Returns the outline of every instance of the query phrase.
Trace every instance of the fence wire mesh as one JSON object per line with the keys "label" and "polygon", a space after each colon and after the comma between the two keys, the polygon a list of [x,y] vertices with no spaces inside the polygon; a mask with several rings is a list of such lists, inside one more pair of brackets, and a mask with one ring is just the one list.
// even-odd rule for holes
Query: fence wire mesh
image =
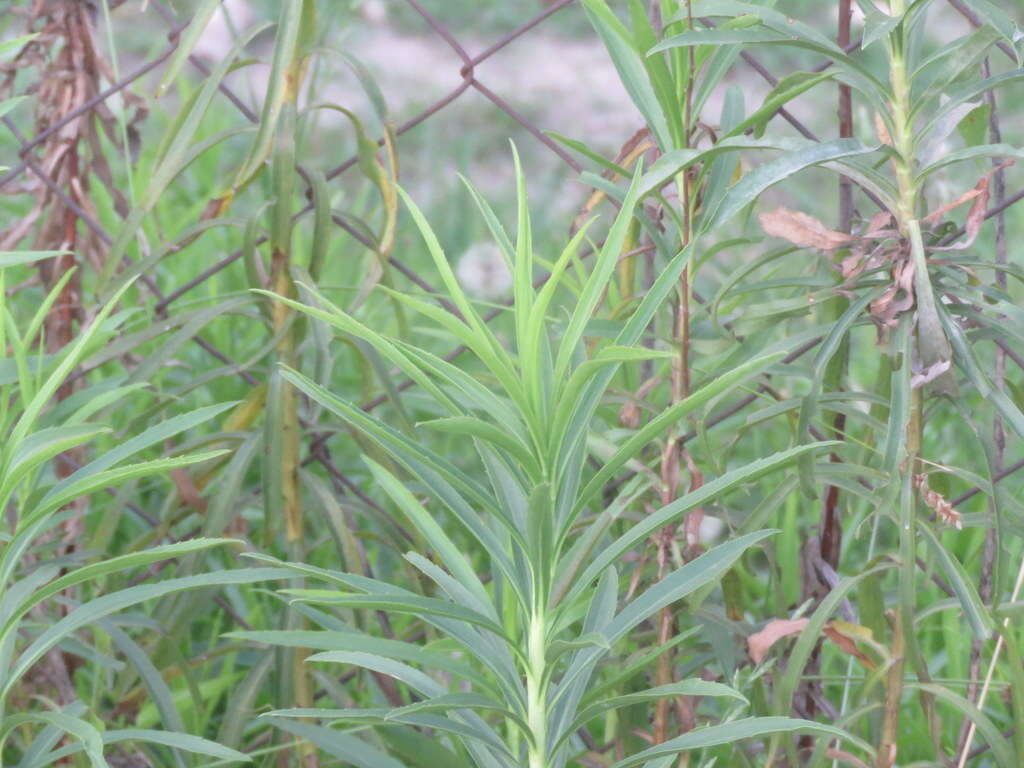
{"label": "fence wire mesh", "polygon": [[[179,16],[162,0],[147,0],[148,10],[166,30],[167,44],[159,52],[127,74],[114,78],[108,70],[97,74],[96,82],[107,81],[107,86],[86,95],[78,105],[41,127],[34,136],[26,137],[8,114],[0,118],[18,145],[16,161],[0,175],[0,195],[40,195],[40,184],[66,214],[63,223],[72,231],[81,224],[99,244],[110,246],[112,234],[101,224],[82,180],[69,180],[55,176],[54,165],[58,163],[68,131],[100,114],[109,100],[120,94],[130,100],[132,88],[172,58],[191,19]],[[546,7],[475,54],[420,0],[401,0],[416,12],[426,27],[449,47],[459,61],[458,83],[442,96],[394,127],[398,137],[423,124],[471,92],[478,93],[514,121],[576,174],[583,170],[578,161],[500,93],[488,86],[478,71],[481,65],[543,26],[558,13],[576,4],[576,0],[557,0],[545,3]],[[166,318],[177,301],[241,258],[244,253],[240,248],[213,262],[182,284],[162,289],[151,275],[143,273],[140,278],[155,300],[153,309],[158,317]],[[306,463],[320,462],[342,492],[359,494],[367,503],[373,503],[333,465],[325,448],[326,435],[310,436]],[[237,362],[197,333],[190,340],[251,385],[257,382],[244,364]],[[0,249],[18,246],[40,224],[34,217],[2,226]],[[249,121],[257,124],[259,116],[233,88],[221,82],[218,87],[221,97]],[[780,80],[755,55],[745,50],[739,54],[749,69],[773,88]],[[984,218],[997,217],[1024,197],[1024,188],[1012,194],[993,197],[994,202]],[[775,113],[804,137],[816,141],[819,137],[784,106]],[[391,264],[408,279],[432,295],[438,293],[412,269],[392,255]],[[725,420],[757,400],[759,395],[751,393],[709,421],[708,427]],[[110,0],[106,3],[80,2],[92,18],[126,4],[130,0]],[[334,181],[358,165],[358,156],[352,156],[325,172],[326,181]],[[981,24],[969,5],[958,0],[947,0],[974,27]],[[366,245],[365,236],[341,216],[332,217],[335,224]],[[189,64],[205,77],[211,75],[208,66],[196,55],[188,56]],[[38,100],[45,83],[32,83],[21,96]],[[1003,469],[993,480],[998,482],[1024,466],[1024,459]],[[362,405],[369,412],[390,399],[385,392]],[[792,362],[815,347],[815,341],[792,352],[783,362]],[[33,9],[51,3],[69,2],[78,5],[77,0],[36,0]],[[315,209],[310,201],[294,215],[300,219]],[[963,228],[948,235],[942,244],[947,244],[966,234]],[[458,357],[466,348],[457,346],[445,356],[450,361]],[[396,385],[400,392],[414,383],[406,379]],[[815,69],[823,72],[832,63],[824,60]],[[1008,46],[999,45],[1004,55],[1015,58]],[[844,47],[849,52],[860,47],[857,40]],[[114,205],[117,213],[126,218],[126,207]],[[9,84],[17,67],[8,67],[7,78]],[[956,501],[962,501],[980,491],[976,488]],[[485,319],[494,319],[501,309],[491,311]],[[696,436],[687,433],[680,440],[684,443]],[[263,236],[256,244],[267,242]],[[713,26],[707,18],[701,22]]]}

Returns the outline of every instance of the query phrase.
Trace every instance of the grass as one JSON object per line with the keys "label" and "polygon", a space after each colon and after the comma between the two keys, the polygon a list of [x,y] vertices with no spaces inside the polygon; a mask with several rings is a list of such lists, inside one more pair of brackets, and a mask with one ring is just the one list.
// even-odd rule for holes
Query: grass
{"label": "grass", "polygon": [[[1017,9],[985,3],[978,31],[938,0],[871,11],[853,28],[872,42],[846,56],[837,49],[829,17],[800,2],[755,6],[663,1],[654,27],[647,3],[585,0],[545,21],[545,34],[602,46],[647,133],[616,157],[620,136],[556,137],[585,170],[578,178],[508,116],[497,120],[467,96],[401,138],[373,77],[324,48],[365,28],[359,15],[310,1],[254,6],[256,19],[275,23],[200,74],[181,54],[133,86],[150,111],[137,125],[118,102],[37,151],[63,192],[84,196],[101,235],[35,188],[2,197],[5,229],[34,216],[0,256],[0,420],[8,437],[0,454],[0,492],[7,524],[0,547],[0,763],[13,766],[74,765],[450,766],[557,768],[572,766],[1014,766],[1024,749],[1024,688],[1020,652],[1022,410],[1019,215],[983,216],[1020,185],[1018,132],[1021,85]],[[20,58],[3,145],[16,162],[14,130],[31,137],[45,126],[32,104],[67,104],[36,90],[67,43],[92,44],[127,73],[158,49],[136,8],[116,8],[90,29],[60,26],[78,11],[58,3],[37,17],[5,19],[7,36],[46,30]],[[536,9],[479,2],[426,7],[463,36],[495,38]],[[462,254],[483,242],[510,277],[506,296],[478,297],[457,269]],[[216,90],[236,61],[260,74],[250,122]],[[773,91],[753,91],[741,49],[783,74],[832,60],[822,76],[790,75]],[[354,102],[317,107],[342,75],[365,90]],[[422,30],[420,15],[402,5],[387,23],[402,36]],[[166,305],[165,298],[232,253],[237,259]],[[83,66],[76,81],[98,90],[109,84],[104,68]],[[821,140],[804,139],[776,113],[784,104]],[[532,116],[549,113],[526,94],[503,94]],[[835,121],[836,96],[846,87],[854,109]],[[338,179],[325,176],[352,152],[359,162]],[[0,48],[8,62],[27,44],[19,39]]]}

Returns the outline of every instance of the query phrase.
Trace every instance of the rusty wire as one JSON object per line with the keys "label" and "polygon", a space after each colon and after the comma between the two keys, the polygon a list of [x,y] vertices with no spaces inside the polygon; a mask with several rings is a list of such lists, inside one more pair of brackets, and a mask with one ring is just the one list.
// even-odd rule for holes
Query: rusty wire
{"label": "rusty wire", "polygon": [[[396,126],[395,135],[403,135],[448,107],[473,89],[515,121],[575,172],[583,170],[575,159],[503,97],[491,89],[476,76],[477,67],[542,24],[557,13],[573,4],[576,0],[557,0],[474,56],[419,0],[405,0],[431,30],[449,46],[458,58],[460,82],[447,93],[425,108]],[[23,137],[7,117],[3,121],[17,142],[19,161],[0,177],[0,189],[28,172],[38,177],[62,203],[105,243],[109,244],[110,237],[103,227],[50,178],[36,161],[33,152],[64,126],[92,111],[157,68],[173,55],[189,20],[179,20],[161,0],[151,0],[150,5],[168,26],[168,44],[158,54],[31,138]],[[222,258],[164,296],[147,274],[142,278],[157,301],[153,309],[159,317],[166,317],[169,307],[190,291],[242,257],[240,248]],[[309,456],[305,463],[319,460],[336,480],[340,474],[321,450],[326,439],[323,434],[311,438]],[[251,384],[255,381],[243,368],[198,335],[193,340],[217,360],[232,367]],[[250,122],[258,121],[257,116],[231,88],[221,82],[218,90]],[[741,55],[744,62],[768,83],[775,84],[779,79],[750,53],[743,50]],[[438,294],[413,271],[392,257],[391,261],[399,271],[433,296]],[[995,217],[1024,197],[1022,189],[987,211],[985,219]],[[817,139],[811,131],[783,107],[776,112],[806,138]],[[357,156],[352,156],[325,173],[327,181],[334,180],[357,164]],[[748,395],[720,414],[716,422],[735,414],[757,399],[757,395]],[[948,0],[949,4],[975,26],[978,22],[970,8],[959,0]],[[333,222],[361,241],[366,240],[341,217],[335,216]],[[365,410],[372,410],[389,400],[386,393],[362,405]],[[199,58],[190,55],[189,61],[201,74],[208,75],[209,71]],[[1019,462],[1000,473],[997,481],[1024,466],[1024,462]],[[458,357],[466,348],[458,345],[444,357],[450,361]],[[310,202],[293,215],[297,220],[314,210]],[[944,238],[944,245],[964,234],[962,229]],[[413,383],[407,380],[397,383],[398,392],[407,389]],[[826,60],[814,69],[820,72],[832,64]],[[485,317],[490,321],[502,311],[497,308]],[[859,41],[853,41],[846,50],[859,48]],[[342,477],[342,483],[351,491],[351,483]],[[111,9],[124,1],[113,0]],[[964,498],[977,493],[976,489],[966,493]],[[1013,56],[1004,46],[999,46],[1004,53]]]}

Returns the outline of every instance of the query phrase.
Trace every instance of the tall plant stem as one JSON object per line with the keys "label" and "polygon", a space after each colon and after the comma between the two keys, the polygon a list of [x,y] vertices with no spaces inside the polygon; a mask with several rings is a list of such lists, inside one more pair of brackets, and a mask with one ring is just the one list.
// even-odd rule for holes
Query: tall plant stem
{"label": "tall plant stem", "polygon": [[[897,212],[900,227],[909,244],[910,258],[913,265],[916,318],[913,339],[921,364],[927,368],[940,360],[950,360],[951,352],[937,313],[917,211],[919,187],[914,175],[915,147],[911,107],[911,84],[906,65],[904,31],[900,24],[890,36],[890,63],[895,147],[898,157],[895,162],[898,191]],[[914,623],[914,608],[916,600],[915,575],[917,542],[916,531],[916,499],[912,493],[913,479],[922,450],[924,397],[922,388],[912,389],[909,416],[906,426],[906,452],[901,471],[901,509],[899,523],[901,569],[900,573],[901,621],[906,652],[919,679],[924,682],[930,681],[930,674],[917,642]],[[921,698],[936,753],[941,749],[941,732],[932,696],[922,691]],[[891,9],[894,15],[903,15],[906,9],[905,0],[892,0]],[[909,355],[902,361],[905,368],[910,368],[911,360]],[[909,370],[902,374],[909,377]]]}
{"label": "tall plant stem", "polygon": [[[675,340],[679,347],[679,356],[673,370],[670,399],[675,403],[689,396],[692,386],[690,365],[692,277],[691,269],[688,265],[681,273],[678,290],[679,300],[674,330]],[[690,489],[700,486],[700,477],[679,441],[679,429],[667,442],[662,462],[662,504],[672,503],[678,492],[679,463],[685,459],[690,471]],[[694,48],[688,47],[687,52],[686,80],[684,86],[684,107],[681,131],[683,147],[689,147],[693,122],[693,90],[695,63]],[[692,239],[693,212],[692,199],[693,193],[691,175],[685,171],[676,180],[682,207],[681,247],[686,247]],[[667,740],[671,699],[661,699],[656,704],[654,722],[654,741],[659,744]],[[661,531],[658,540],[658,579],[664,576],[675,535],[674,525]],[[685,525],[687,544],[683,557],[688,558],[698,542],[697,536],[703,512],[697,509],[688,514]],[[667,606],[659,612],[658,642],[668,644],[677,628],[672,608]],[[667,685],[674,681],[674,653],[666,652],[659,657],[656,672],[656,685]],[[677,704],[681,730],[690,730],[694,725],[692,708],[686,700],[678,699]],[[691,0],[686,0],[688,30],[694,28]]]}
{"label": "tall plant stem", "polygon": [[[841,551],[842,528],[839,518],[839,486],[830,486],[826,492],[823,504],[820,540],[821,556],[833,569],[837,569]],[[845,338],[836,355],[830,360],[824,384],[831,391],[841,391],[848,366],[849,341]],[[847,176],[839,176],[839,231],[850,232],[852,228],[853,212],[853,183]],[[839,138],[853,138],[852,100],[852,91],[849,85],[839,84],[838,89]],[[850,25],[852,13],[852,0],[840,0],[839,10],[837,44],[845,48],[850,42]],[[831,439],[843,440],[845,428],[845,414],[839,413],[834,415]],[[828,319],[834,323],[842,314],[850,302],[843,300],[828,303],[828,311],[834,315]],[[839,454],[833,453],[830,459],[834,462],[840,462]]]}
{"label": "tall plant stem", "polygon": [[546,642],[547,622],[544,610],[535,610],[529,621],[527,632],[527,650],[528,666],[526,678],[527,688],[527,722],[530,728],[532,739],[528,752],[529,758],[529,768],[547,768],[547,723],[548,715],[546,701]]}
{"label": "tall plant stem", "polygon": [[[836,484],[827,488],[822,506],[821,527],[819,539],[821,559],[838,572],[842,543],[842,524],[840,518],[840,489]],[[841,392],[849,365],[850,343],[845,337],[840,348],[830,362],[823,385],[830,391]],[[841,175],[838,182],[839,200],[839,231],[851,233],[854,211],[853,183],[847,176]],[[839,138],[853,138],[852,88],[841,82],[838,86],[838,106]],[[837,45],[845,49],[851,42],[852,0],[838,0]],[[834,414],[831,439],[844,440],[846,417],[842,412]],[[850,302],[844,299],[840,301],[829,302],[827,306],[837,321]],[[847,704],[850,684],[848,679],[843,688],[842,712]],[[847,678],[853,673],[853,658],[847,661]],[[834,451],[829,459],[838,464],[842,458]],[[839,761],[833,761],[833,768],[837,768]],[[814,663],[820,662],[816,653]]]}
{"label": "tall plant stem", "polygon": [[[276,370],[271,375],[266,441],[266,454],[274,458],[268,474],[267,519],[278,512],[284,517],[285,550],[288,558],[297,562],[305,560],[304,522],[299,477],[301,462],[301,441],[297,389]],[[278,123],[272,165],[272,178],[276,199],[271,211],[270,243],[271,259],[269,279],[271,291],[278,296],[296,298],[297,289],[292,277],[293,255],[293,207],[296,183],[296,141],[298,114],[298,93],[307,68],[306,50],[300,45],[291,60],[287,62],[287,88]],[[313,702],[313,690],[305,662],[309,652],[306,648],[291,648],[284,651],[281,694],[291,696],[292,706],[311,708]],[[276,361],[293,368],[297,363],[298,329],[294,311],[278,299],[272,299],[270,309],[270,326],[276,340]],[[298,746],[298,766],[313,768],[318,764],[316,749],[306,741]],[[306,627],[304,617],[292,607],[284,614],[284,627],[289,630],[302,630]],[[302,9],[304,26],[312,23],[312,12]],[[291,583],[296,589],[305,586],[300,578]],[[288,760],[283,751],[280,759]]]}

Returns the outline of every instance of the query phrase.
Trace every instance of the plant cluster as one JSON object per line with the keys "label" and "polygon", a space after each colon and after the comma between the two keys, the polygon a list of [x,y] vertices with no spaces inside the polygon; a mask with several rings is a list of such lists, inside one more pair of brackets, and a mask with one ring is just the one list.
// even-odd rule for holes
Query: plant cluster
{"label": "plant cluster", "polygon": [[[355,766],[359,768],[668,768],[672,766],[992,766],[1016,768],[1024,751],[1023,501],[1024,359],[1023,271],[1011,235],[1019,223],[1005,188],[1023,154],[1009,121],[1024,83],[1019,9],[993,1],[923,0],[837,0],[838,36],[802,4],[721,0],[583,0],[566,6],[574,39],[587,22],[643,123],[614,158],[559,132],[546,138],[584,167],[585,201],[552,232],[539,225],[519,144],[511,145],[509,199],[491,199],[465,178],[465,194],[423,211],[403,185],[398,130],[371,71],[336,46],[334,23],[361,23],[316,0],[279,4],[277,22],[235,30],[230,51],[208,66],[194,55],[204,30],[225,11],[220,0],[197,1],[147,95],[125,94],[115,109],[100,93],[120,76],[114,19],[124,3],[39,0],[7,26],[26,35],[0,44],[7,92],[0,114],[14,141],[42,137],[18,156],[34,181],[3,200],[0,263],[0,760],[4,766]],[[474,288],[437,223],[452,217],[489,235],[472,258],[502,278]],[[335,190],[324,160],[324,136],[353,148],[354,184]],[[759,93],[740,74],[763,58],[799,68]],[[330,101],[325,83],[343,71],[364,91],[366,108]],[[267,56],[255,110],[231,89],[254,68],[253,51]],[[837,126],[792,114],[838,100]],[[239,104],[241,123],[222,106],[223,92]]]}

